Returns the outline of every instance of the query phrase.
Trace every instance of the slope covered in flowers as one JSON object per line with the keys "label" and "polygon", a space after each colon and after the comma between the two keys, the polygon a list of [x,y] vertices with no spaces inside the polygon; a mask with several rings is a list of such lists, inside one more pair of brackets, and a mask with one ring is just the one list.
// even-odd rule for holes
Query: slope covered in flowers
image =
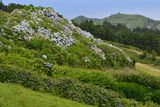
{"label": "slope covered in flowers", "polygon": [[[50,63],[54,64],[56,63],[62,65],[80,66],[100,68],[107,66],[113,67],[118,68],[116,67],[132,66],[132,60],[121,50],[111,44],[108,44],[99,39],[94,38],[93,35],[88,32],[84,31],[77,27],[73,25],[71,21],[65,19],[51,8],[34,7],[30,6],[27,6],[23,9],[15,10],[10,14],[1,11],[0,14],[1,23],[0,24],[1,32],[0,30],[1,39],[2,37],[1,44],[3,42],[2,51],[4,47],[13,47],[7,50],[14,50],[16,46],[18,48],[22,47],[27,51],[33,52],[32,51],[33,48],[36,54],[36,51],[38,55],[33,55],[34,58],[39,58],[38,56],[46,55],[49,60],[45,59]],[[17,43],[17,42],[21,42],[21,45]],[[58,56],[60,54],[61,58]],[[42,60],[45,58],[41,58]]]}

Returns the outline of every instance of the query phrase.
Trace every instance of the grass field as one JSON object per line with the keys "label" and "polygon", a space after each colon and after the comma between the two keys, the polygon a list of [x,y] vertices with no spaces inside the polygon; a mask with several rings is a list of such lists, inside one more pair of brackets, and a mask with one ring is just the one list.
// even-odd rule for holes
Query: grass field
{"label": "grass field", "polygon": [[46,94],[35,92],[28,89],[26,89],[19,85],[8,84],[4,84],[0,83],[0,107],[92,107],[90,106],[86,106],[82,104],[81,104],[68,100]]}
{"label": "grass field", "polygon": [[136,63],[136,69],[139,71],[151,74],[158,76],[160,76],[160,69],[154,67],[150,65],[141,63]]}

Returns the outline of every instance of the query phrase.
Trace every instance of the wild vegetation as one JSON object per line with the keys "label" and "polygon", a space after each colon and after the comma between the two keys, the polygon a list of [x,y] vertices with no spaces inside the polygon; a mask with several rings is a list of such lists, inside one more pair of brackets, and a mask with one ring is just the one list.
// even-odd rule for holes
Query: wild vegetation
{"label": "wild vegetation", "polygon": [[[124,26],[126,25],[117,24],[119,25],[113,25],[110,23],[104,20],[103,22],[103,26],[101,25],[94,25],[94,21],[87,21],[85,18],[82,22],[84,23],[80,23],[82,21],[79,22],[80,24],[76,23],[76,20],[73,20],[75,24],[76,25],[83,29],[92,33],[95,37],[116,42],[119,42],[128,45],[132,45],[145,50],[149,51],[149,53],[153,53],[155,57],[156,53],[160,54],[159,53],[159,48],[156,47],[159,47],[159,35],[160,31],[159,30],[155,30],[144,28],[137,28],[132,31],[129,29]],[[12,3],[7,6],[2,3],[1,2],[0,9],[1,10],[8,12],[11,12],[16,9],[20,9],[24,8],[24,5],[16,4]],[[29,5],[32,6],[34,5]]]}
{"label": "wild vegetation", "polygon": [[24,8],[24,5],[12,3],[8,5],[4,5],[1,1],[0,4],[0,10],[7,12],[9,12],[9,13],[16,9],[20,9]]}
{"label": "wild vegetation", "polygon": [[[90,33],[82,31],[82,30],[74,26],[73,24],[62,18],[53,10],[49,8],[41,8],[43,7],[35,8],[32,6],[27,6],[21,10],[16,10],[9,14],[4,12],[0,12],[1,25],[0,28],[3,29],[0,33],[1,35],[1,41],[4,45],[1,49],[2,51],[11,53],[12,54],[17,53],[17,50],[21,51],[20,56],[17,56],[17,60],[20,60],[21,55],[25,57],[34,58],[35,59],[44,56],[48,56],[47,61],[53,64],[65,65],[78,66],[88,67],[101,68],[105,66],[115,67],[116,68],[126,66],[132,66],[133,64],[131,59],[121,50],[116,47],[94,38]],[[39,62],[44,63],[46,58],[42,58]],[[32,53],[32,57],[27,55],[25,56],[24,55],[28,53],[28,54]],[[15,47],[15,48],[8,49],[6,46]],[[41,11],[44,12],[44,15],[39,14]],[[16,56],[14,60],[10,59],[10,63],[16,59]],[[5,21],[8,20],[7,25],[6,25]],[[4,57],[10,57],[9,53],[8,55]],[[50,13],[51,15],[56,15],[50,17]],[[43,39],[44,35],[46,39]],[[37,50],[33,52],[31,50]],[[25,65],[24,63],[24,67],[28,67]],[[7,28],[6,26],[11,26]],[[7,41],[9,39],[12,41]],[[29,53],[24,51],[29,51]],[[3,59],[1,59],[4,63]],[[23,18],[22,16],[23,13]]]}
{"label": "wild vegetation", "polygon": [[75,24],[81,28],[82,29],[92,33],[96,38],[101,38],[101,39],[115,42],[122,43],[128,45],[130,45],[135,46],[141,49],[148,51],[150,53],[154,54],[155,57],[157,55],[155,54],[160,54],[160,31],[158,30],[154,30],[145,28],[141,28],[129,29],[125,26],[120,24],[116,25],[112,25],[112,24],[106,21],[103,22],[103,25],[96,25],[92,22],[94,21],[85,21],[79,24],[75,22]]}
{"label": "wild vegetation", "polygon": [[[100,40],[95,38],[89,33],[84,31],[77,27],[50,8],[36,7],[31,6],[25,6],[21,9],[17,9],[10,13],[0,11],[0,83],[0,93],[4,92],[0,96],[0,104],[5,107],[5,105],[11,106],[22,106],[26,107],[35,106],[50,106],[63,107],[69,106],[84,107],[88,105],[102,107],[159,107],[160,103],[159,101],[160,97],[159,95],[160,85],[160,77],[156,75],[160,73],[158,68],[151,69],[153,65],[146,65],[144,70],[142,62],[150,59],[140,59],[140,55],[144,55],[135,52],[143,52],[143,51],[134,47],[127,47],[127,46]],[[134,59],[138,58],[141,63],[136,63]],[[72,100],[72,101],[65,100],[61,98]],[[22,86],[12,85],[14,84],[18,84]],[[147,69],[147,67],[151,68]]]}
{"label": "wild vegetation", "polygon": [[[118,43],[110,41],[107,41],[107,42],[119,47],[125,51],[129,57],[133,59],[137,62],[144,63],[142,64],[147,64],[148,66],[148,64],[153,66],[157,68],[159,68],[160,64],[160,60],[159,55],[154,52],[155,51],[150,52],[145,50],[142,50],[136,47],[122,44],[123,43]],[[144,69],[145,67],[146,66],[141,67]],[[151,67],[146,67],[149,68],[153,68]]]}

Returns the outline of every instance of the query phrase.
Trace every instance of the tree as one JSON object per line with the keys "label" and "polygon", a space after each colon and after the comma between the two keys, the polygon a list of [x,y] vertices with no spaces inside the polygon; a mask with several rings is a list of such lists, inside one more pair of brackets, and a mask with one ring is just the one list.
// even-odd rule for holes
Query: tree
{"label": "tree", "polygon": [[89,21],[87,20],[79,24],[76,24],[76,26],[78,26],[82,29],[92,33],[95,37],[100,38],[105,40],[109,40],[115,42],[119,42],[128,45],[136,46],[137,47],[147,51],[150,52],[153,50],[157,53],[160,54],[160,31],[158,30],[149,29],[145,28],[138,28],[131,30],[127,28],[126,27],[126,26],[120,24],[114,25],[106,21],[103,22],[103,25],[94,25],[93,21]]}
{"label": "tree", "polygon": [[4,3],[0,2],[0,10],[7,12],[9,12],[9,13],[16,9],[20,9],[24,8],[24,5],[17,4],[13,3],[9,4],[8,6],[3,4]]}

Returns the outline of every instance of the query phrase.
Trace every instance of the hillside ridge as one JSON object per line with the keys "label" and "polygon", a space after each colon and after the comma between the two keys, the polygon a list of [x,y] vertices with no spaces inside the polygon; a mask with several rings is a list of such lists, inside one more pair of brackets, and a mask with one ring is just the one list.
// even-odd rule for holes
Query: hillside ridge
{"label": "hillside ridge", "polygon": [[92,18],[88,18],[84,16],[82,18],[82,16],[74,18],[73,20],[78,23],[83,22],[86,20],[91,20],[95,23],[94,24],[98,25],[102,25],[104,21],[107,21],[114,25],[120,24],[124,25],[129,28],[132,29],[134,29],[138,27],[141,28],[157,29],[160,30],[160,21],[156,20],[154,20],[145,16],[138,14],[130,14],[116,13],[118,14],[113,14],[107,17],[100,19]]}
{"label": "hillside ridge", "polygon": [[[103,41],[104,40],[94,38],[94,36],[90,33],[80,29],[80,28],[75,26],[72,22],[66,19],[65,19],[51,8],[34,7],[30,6],[27,6],[23,9],[17,9],[15,10],[10,14],[4,12],[0,12],[2,21],[0,26],[2,30],[1,30],[0,34],[4,37],[6,37],[13,40],[14,41],[13,39],[18,39],[29,42],[39,42],[39,40],[34,40],[38,38],[42,38],[45,40],[49,40],[53,46],[55,46],[62,51],[66,51],[66,58],[69,58],[67,63],[71,63],[71,65],[80,65],[89,67],[93,67],[97,62],[96,66],[103,67],[107,65],[120,67],[121,66],[129,66],[132,64],[132,60],[126,55],[124,51],[114,46]],[[73,60],[71,56],[73,55],[78,59],[74,59],[75,61],[76,62],[72,61],[69,60]],[[111,63],[106,61],[109,60],[113,60],[114,65]],[[73,49],[75,48],[79,48],[79,50]],[[33,46],[32,48],[37,48],[37,47]],[[84,49],[86,50],[82,50],[82,46]],[[46,51],[45,54],[49,54]],[[116,59],[116,61],[114,57],[118,57]],[[110,50],[111,51],[106,51],[106,50]],[[31,44],[29,43],[29,45],[33,45]],[[58,56],[57,59],[58,61]],[[50,61],[53,63],[51,60]]]}

